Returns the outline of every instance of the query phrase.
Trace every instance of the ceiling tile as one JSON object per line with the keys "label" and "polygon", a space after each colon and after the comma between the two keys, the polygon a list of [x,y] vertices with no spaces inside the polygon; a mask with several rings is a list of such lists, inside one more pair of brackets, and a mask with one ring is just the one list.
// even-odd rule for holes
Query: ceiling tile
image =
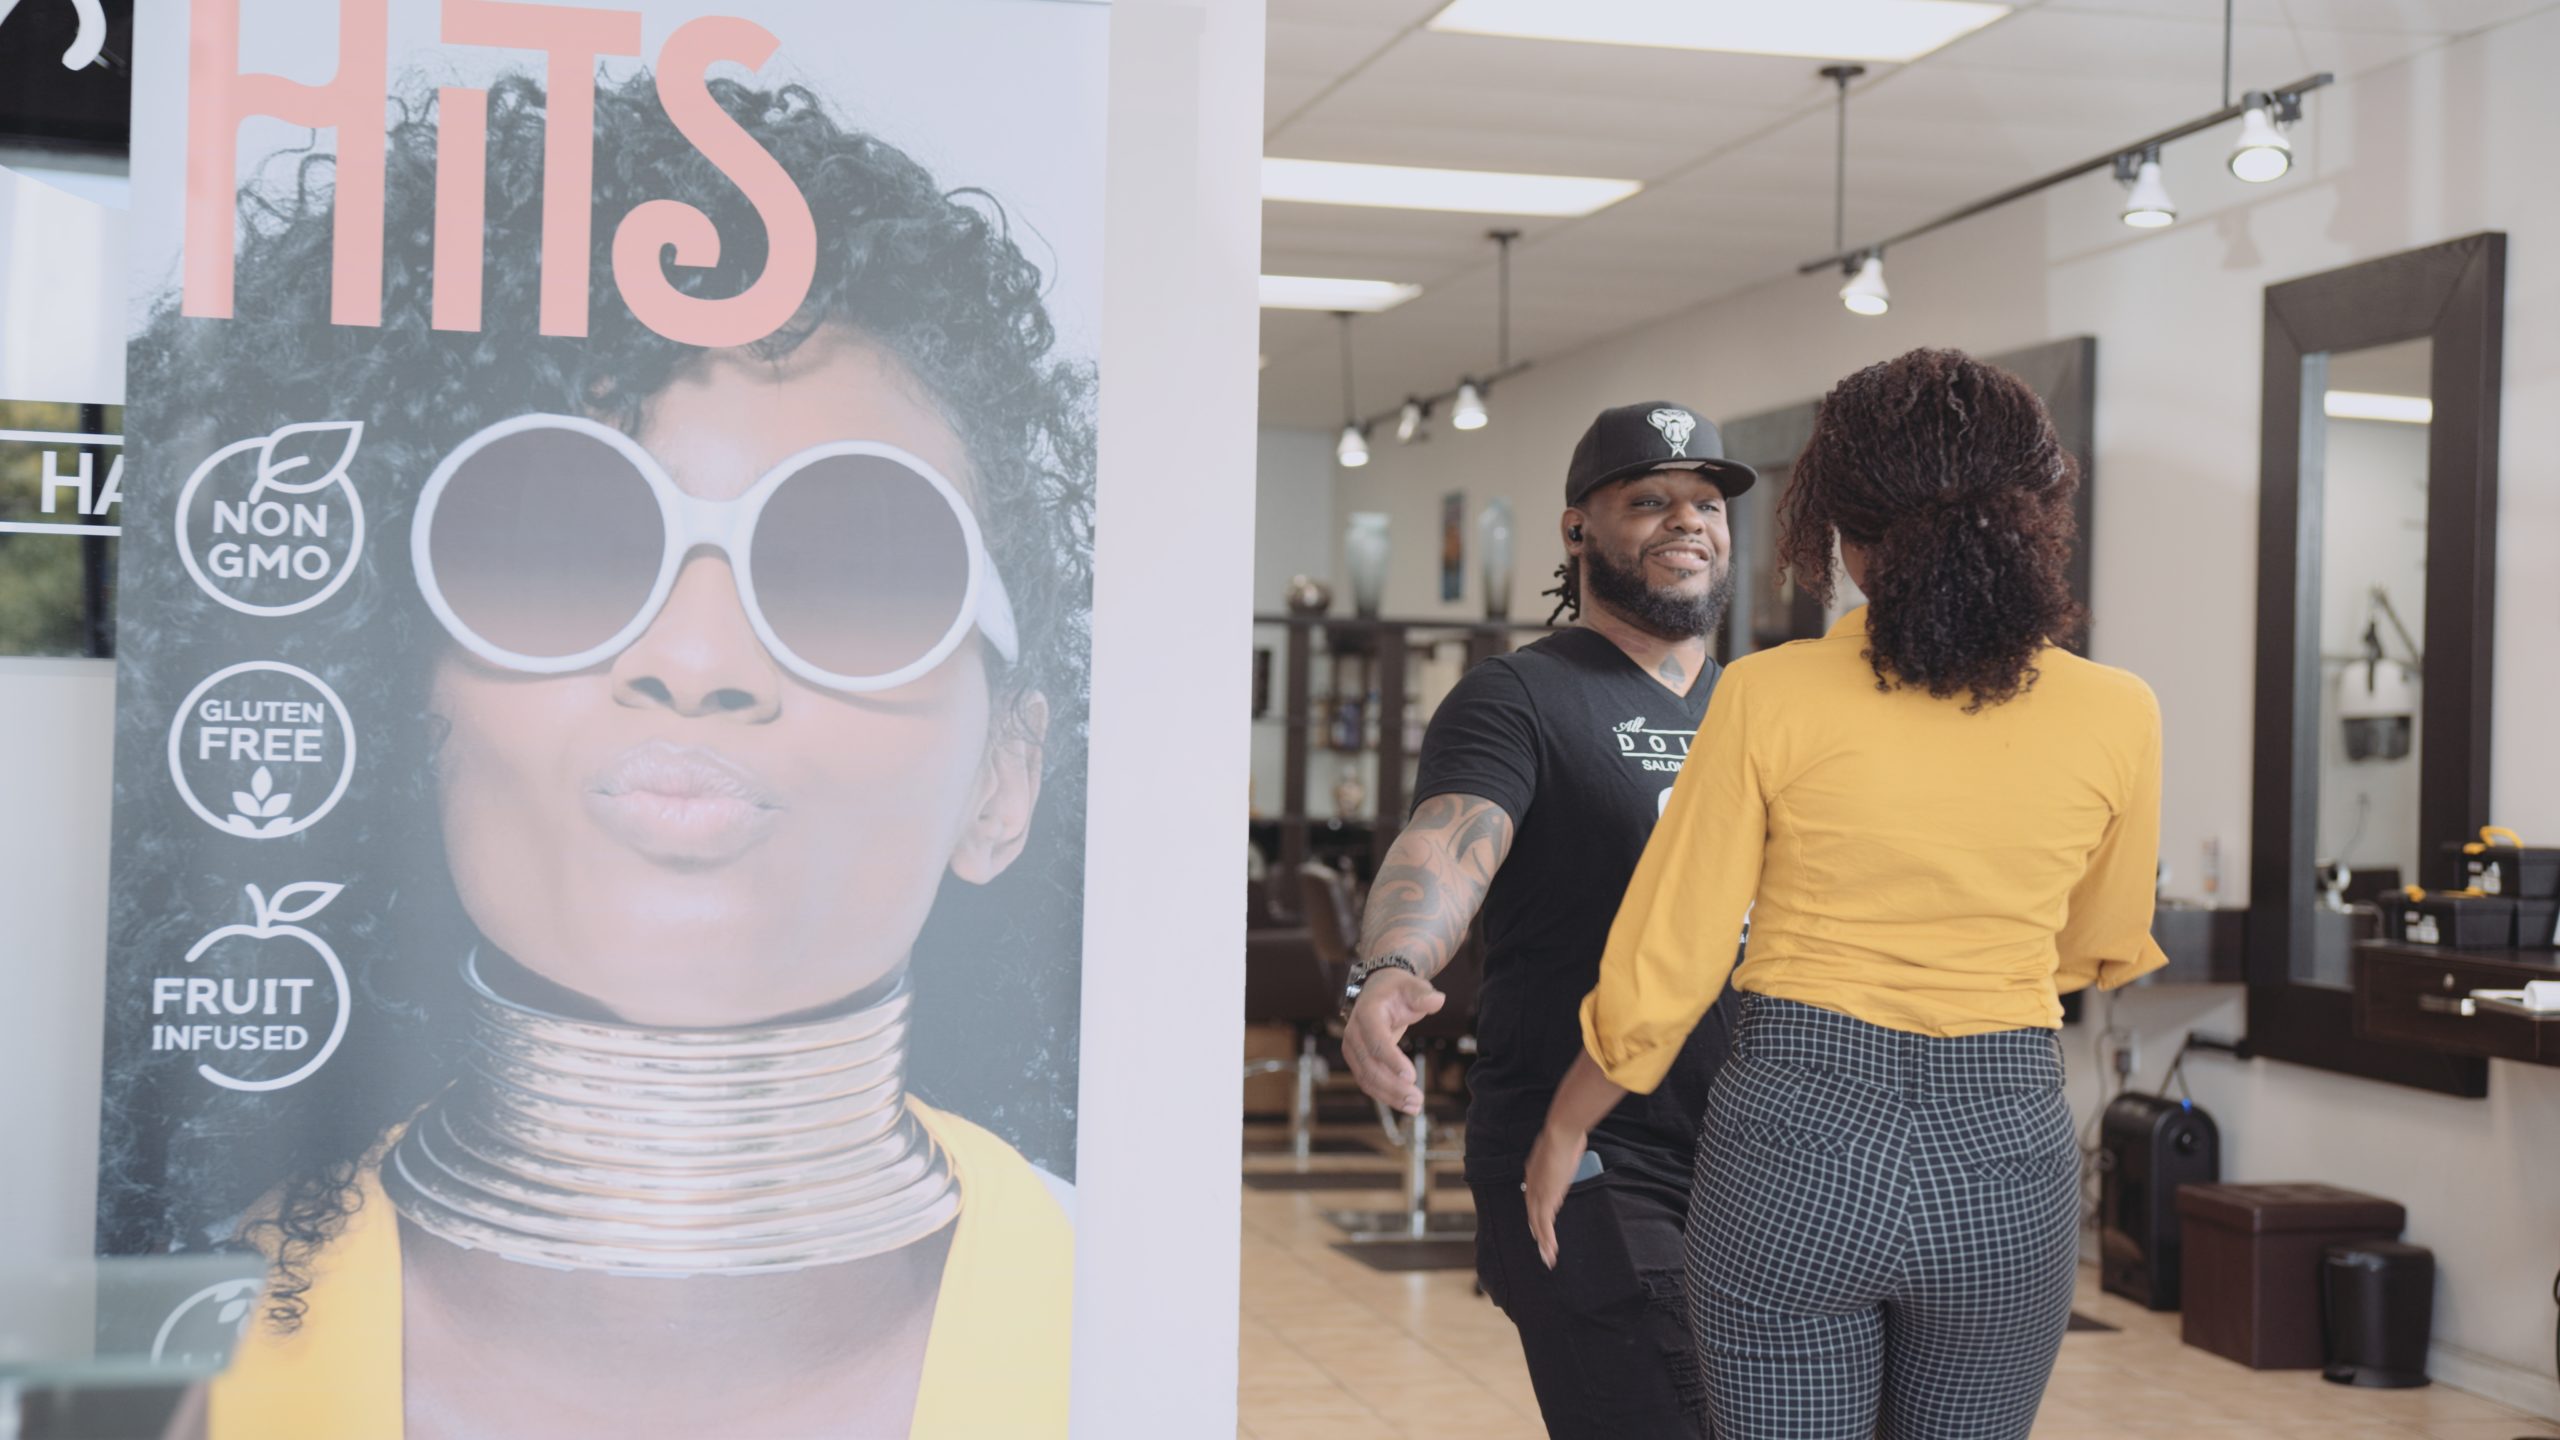
{"label": "ceiling tile", "polygon": [[[1815,60],[1436,34],[1419,28],[1443,0],[1268,0],[1273,39],[1266,88],[1270,155],[1645,179],[1647,190],[1583,219],[1535,219],[1274,203],[1264,206],[1265,271],[1397,280],[1425,286],[1419,298],[1353,328],[1361,413],[1385,413],[1403,394],[1436,392],[1494,364],[1495,265],[1483,232],[1499,224],[1527,232],[1514,254],[1513,354],[1549,360],[1649,321],[1777,278],[1833,247],[1834,93]],[[1861,244],[2215,108],[2221,87],[2221,0],[2045,0],[1908,67],[1872,66],[1850,95],[1848,243]],[[2251,0],[2240,8],[2237,83],[2275,84],[2320,69],[2350,77],[2407,57],[2458,33],[2552,7],[2554,0]],[[1328,428],[1341,421],[1340,330],[1329,315],[1264,312],[1264,422]]]}
{"label": "ceiling tile", "polygon": [[[1810,59],[1526,40],[1423,31],[1400,42],[1360,78],[1404,87],[1439,89],[1462,86],[1513,99],[1525,113],[1534,114],[1552,97],[1577,95],[1655,101],[1663,107],[1666,127],[1673,116],[1705,106],[1790,107],[1823,100],[1832,87],[1818,73],[1822,62]],[[1895,67],[1871,64],[1871,74],[1882,75]]]}
{"label": "ceiling tile", "polygon": [[1366,28],[1385,35],[1423,22],[1446,6],[1446,0],[1268,0],[1267,13],[1270,22],[1336,26],[1343,28]]}
{"label": "ceiling tile", "polygon": [[[2282,5],[2253,0],[2240,8],[2244,18],[2251,21],[2283,21],[2320,29],[2373,29],[2445,34],[2464,33],[2528,14],[2549,4],[2551,0],[2283,0]],[[2223,14],[2223,0],[2050,0],[2045,9],[2181,18],[2219,24]]]}
{"label": "ceiling tile", "polygon": [[[2071,75],[2102,74],[2218,86],[2223,51],[2220,22],[2134,14],[2041,9],[2018,14],[1930,63],[1963,70],[1989,69]],[[2235,84],[2240,88],[2283,83],[2322,70],[2350,76],[2395,61],[2437,42],[2429,35],[2375,30],[2330,30],[2244,23],[2235,36]]]}
{"label": "ceiling tile", "polygon": [[1675,137],[1628,132],[1606,140],[1583,135],[1542,133],[1528,119],[1514,119],[1511,128],[1411,123],[1388,126],[1337,117],[1334,102],[1317,106],[1317,118],[1300,119],[1272,149],[1293,158],[1640,180],[1676,168],[1697,152]]}

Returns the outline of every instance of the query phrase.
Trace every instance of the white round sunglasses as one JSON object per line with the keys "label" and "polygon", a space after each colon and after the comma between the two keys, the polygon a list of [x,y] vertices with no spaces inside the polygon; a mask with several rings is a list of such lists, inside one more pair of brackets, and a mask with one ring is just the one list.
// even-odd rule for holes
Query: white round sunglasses
{"label": "white round sunglasses", "polygon": [[908,451],[873,441],[836,441],[812,447],[782,460],[734,500],[704,500],[684,491],[651,454],[623,432],[583,417],[532,412],[495,423],[465,439],[435,467],[420,495],[409,534],[414,573],[427,607],[459,645],[493,666],[535,674],[563,674],[603,664],[636,642],[663,609],[690,554],[708,548],[728,560],[742,609],[763,646],[792,673],[816,685],[853,694],[892,689],[928,674],[952,655],[974,626],[1008,664],[1020,658],[1015,615],[968,502],[942,473]]}

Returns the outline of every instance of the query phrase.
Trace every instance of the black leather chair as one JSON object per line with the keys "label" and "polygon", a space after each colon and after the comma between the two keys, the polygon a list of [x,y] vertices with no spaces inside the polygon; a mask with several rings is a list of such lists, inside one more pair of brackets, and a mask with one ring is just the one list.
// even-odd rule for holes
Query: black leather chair
{"label": "black leather chair", "polygon": [[1285,1024],[1294,1032],[1294,1058],[1249,1060],[1244,1065],[1245,1078],[1294,1070],[1290,1110],[1291,1154],[1302,1169],[1312,1152],[1315,1089],[1328,1074],[1322,1047],[1337,1016],[1341,982],[1329,968],[1309,926],[1289,922],[1277,912],[1263,883],[1247,880],[1247,901],[1245,1021],[1249,1024]]}
{"label": "black leather chair", "polygon": [[[1461,1159],[1462,1149],[1433,1147],[1434,1122],[1430,1108],[1435,1063],[1462,1065],[1475,1049],[1474,1030],[1482,966],[1481,946],[1471,928],[1467,941],[1433,981],[1449,997],[1440,1010],[1409,1029],[1406,1037],[1425,1102],[1422,1114],[1401,1118],[1380,1103],[1375,1109],[1388,1141],[1403,1159],[1403,1207],[1394,1211],[1333,1211],[1325,1217],[1355,1242],[1469,1236],[1474,1232],[1473,1212],[1434,1212],[1430,1207],[1433,1163]],[[1358,922],[1346,879],[1329,867],[1311,863],[1301,868],[1302,910],[1317,948],[1330,968],[1338,965],[1346,981]]]}

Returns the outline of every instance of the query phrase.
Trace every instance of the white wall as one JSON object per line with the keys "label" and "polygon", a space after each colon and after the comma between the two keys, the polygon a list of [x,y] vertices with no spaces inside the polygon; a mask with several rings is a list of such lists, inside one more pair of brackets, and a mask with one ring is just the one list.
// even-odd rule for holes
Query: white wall
{"label": "white wall", "polygon": [[[113,727],[114,666],[99,659],[0,659],[0,845],[0,970],[12,992],[0,1018],[0,1158],[0,1269],[86,1255],[93,1249],[99,1079],[102,1049],[107,845]],[[16,400],[123,403],[124,220],[118,176],[98,173],[92,199],[0,171],[0,394]]]}
{"label": "white wall", "polygon": [[1243,951],[1236,850],[1179,837],[1230,836],[1248,767],[1241,725],[1250,677],[1231,660],[1248,646],[1251,572],[1234,561],[1248,548],[1255,502],[1242,478],[1209,462],[1255,426],[1256,279],[1260,252],[1259,166],[1265,21],[1263,0],[1114,0],[1112,34],[1101,450],[1080,1116],[1073,1431],[1078,1436],[1229,1434],[1236,1418],[1241,1116],[1236,1078],[1243,1042]]}
{"label": "white wall", "polygon": [[0,1270],[88,1255],[93,1247],[99,1084],[103,1019],[106,880],[114,685],[111,661],[0,657],[0,815],[0,973],[9,977],[10,1001],[0,1012],[0,1149],[9,1179],[0,1185]]}
{"label": "white wall", "polygon": [[[2161,695],[2167,733],[2163,856],[2178,874],[2172,893],[2195,894],[2205,841],[2219,839],[2225,904],[2246,899],[2261,316],[2267,284],[2486,229],[2509,232],[2492,807],[2503,825],[2560,838],[2560,679],[2552,630],[2560,595],[2560,488],[2549,479],[2560,428],[2560,192],[2550,182],[2550,143],[2560,132],[2560,10],[2547,10],[2313,96],[2294,175],[2270,188],[2243,187],[2222,172],[2214,135],[2170,147],[2167,178],[2186,215],[2167,232],[2135,233],[2115,221],[2121,195],[2099,175],[1895,250],[1888,263],[1895,307],[1879,321],[1847,316],[1822,277],[1781,280],[1534,369],[1495,393],[1490,427],[1406,450],[1382,443],[1366,469],[1338,474],[1336,508],[1392,512],[1400,548],[1387,600],[1394,612],[1439,612],[1431,537],[1441,490],[1512,494],[1520,510],[1524,577],[1553,565],[1561,472],[1575,436],[1599,407],[1665,397],[1729,417],[1811,397],[1854,368],[1925,343],[1989,352],[2081,333],[2099,337],[2092,642],[2097,658],[2139,671]],[[2313,1178],[2368,1187],[2409,1204],[2411,1237],[2439,1251],[2439,1374],[2560,1416],[2560,1386],[2551,1381],[2552,1273],[2560,1267],[2560,1071],[2496,1064],[2487,1101],[2457,1101],[2263,1061],[2242,1066],[2209,1055],[2190,1064],[2197,1096],[2220,1120],[2236,1178]],[[2236,991],[2142,991],[2124,1001],[2120,1020],[2138,1033],[2149,1084],[2189,1024],[2240,1031]]]}
{"label": "white wall", "polygon": [[[1255,614],[1285,613],[1287,584],[1300,573],[1331,585],[1336,572],[1341,529],[1335,521],[1333,435],[1325,432],[1269,426],[1258,432],[1255,495],[1253,594]],[[1256,815],[1278,815],[1283,809],[1285,732],[1280,722],[1286,693],[1285,631],[1258,628],[1254,644],[1272,650],[1269,713],[1252,727],[1251,804]],[[1310,806],[1318,814],[1332,813],[1323,793],[1334,777],[1328,771],[1322,779],[1310,778]],[[1337,609],[1348,612],[1348,594],[1337,594]]]}
{"label": "white wall", "polygon": [[[1335,522],[1333,436],[1327,432],[1266,426],[1257,435],[1253,593],[1257,613],[1284,612],[1287,584],[1298,573],[1330,584],[1337,567],[1341,528]],[[1338,600],[1347,609],[1347,595]]]}

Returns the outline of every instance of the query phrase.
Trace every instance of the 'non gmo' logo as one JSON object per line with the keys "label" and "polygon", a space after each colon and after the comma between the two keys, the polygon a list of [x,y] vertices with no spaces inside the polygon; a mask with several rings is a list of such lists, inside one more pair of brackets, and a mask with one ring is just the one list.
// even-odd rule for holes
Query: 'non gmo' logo
{"label": "'non gmo' logo", "polygon": [[230,609],[255,616],[286,616],[312,609],[338,591],[353,574],[365,534],[362,506],[347,472],[364,432],[361,421],[332,421],[286,425],[268,435],[235,442],[210,454],[189,476],[176,505],[176,538],[185,567],[202,591]]}

